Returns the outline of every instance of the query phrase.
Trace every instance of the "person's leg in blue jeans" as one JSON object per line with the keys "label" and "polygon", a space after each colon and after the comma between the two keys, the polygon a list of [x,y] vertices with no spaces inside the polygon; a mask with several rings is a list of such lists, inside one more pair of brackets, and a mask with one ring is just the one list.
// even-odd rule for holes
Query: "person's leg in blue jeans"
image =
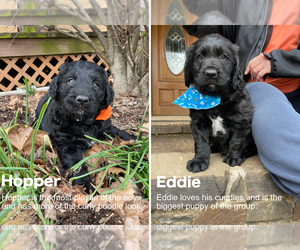
{"label": "person's leg in blue jeans", "polygon": [[260,159],[271,175],[276,184],[285,192],[290,195],[296,196],[297,199],[300,203],[300,115],[295,110],[284,94],[274,87],[264,82],[255,82],[246,85],[255,109],[252,124],[252,130],[254,139],[257,146]]}

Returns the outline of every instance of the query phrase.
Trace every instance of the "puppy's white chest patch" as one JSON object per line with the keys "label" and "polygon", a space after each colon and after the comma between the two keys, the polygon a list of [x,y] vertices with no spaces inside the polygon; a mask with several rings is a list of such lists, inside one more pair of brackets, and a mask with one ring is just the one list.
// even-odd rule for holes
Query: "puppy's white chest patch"
{"label": "puppy's white chest patch", "polygon": [[213,136],[217,136],[218,131],[219,132],[225,134],[226,134],[226,131],[224,127],[223,126],[223,118],[222,118],[219,116],[215,118],[208,117],[211,119],[212,123],[212,134]]}

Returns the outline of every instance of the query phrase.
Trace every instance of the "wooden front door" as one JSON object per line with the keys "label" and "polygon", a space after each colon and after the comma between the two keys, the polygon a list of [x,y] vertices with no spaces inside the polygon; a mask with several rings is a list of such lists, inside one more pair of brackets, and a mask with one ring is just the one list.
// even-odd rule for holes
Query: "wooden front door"
{"label": "wooden front door", "polygon": [[188,115],[189,111],[172,103],[175,99],[185,92],[187,88],[185,87],[183,69],[185,58],[185,51],[187,47],[197,40],[196,38],[189,36],[181,26],[173,25],[161,25],[159,26],[152,26],[151,55],[152,57],[151,72],[152,100],[152,114],[157,116],[162,115]]}

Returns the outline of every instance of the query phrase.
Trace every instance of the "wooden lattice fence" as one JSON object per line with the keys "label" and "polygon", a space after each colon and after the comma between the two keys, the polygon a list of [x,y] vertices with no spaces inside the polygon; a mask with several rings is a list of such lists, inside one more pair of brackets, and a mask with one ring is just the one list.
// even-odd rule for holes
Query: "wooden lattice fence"
{"label": "wooden lattice fence", "polygon": [[18,87],[23,87],[24,82],[23,79],[26,78],[28,79],[29,83],[35,83],[36,87],[41,87],[45,86],[50,83],[51,79],[57,75],[59,67],[65,62],[70,62],[80,60],[90,61],[95,63],[102,67],[108,72],[108,66],[98,55],[92,54],[79,54],[77,55],[71,55],[49,56],[27,57],[0,58],[0,92],[14,90]]}

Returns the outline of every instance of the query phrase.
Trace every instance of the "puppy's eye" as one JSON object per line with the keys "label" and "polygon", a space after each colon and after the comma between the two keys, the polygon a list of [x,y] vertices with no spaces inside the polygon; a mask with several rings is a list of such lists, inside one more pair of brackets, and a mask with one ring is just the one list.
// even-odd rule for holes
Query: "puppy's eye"
{"label": "puppy's eye", "polygon": [[201,60],[202,58],[203,60],[203,55],[201,53],[196,57]]}
{"label": "puppy's eye", "polygon": [[76,82],[75,81],[74,79],[70,79],[66,82],[70,85],[72,85]]}
{"label": "puppy's eye", "polygon": [[228,57],[223,53],[219,55],[219,58],[222,59],[226,59]]}
{"label": "puppy's eye", "polygon": [[96,81],[94,84],[93,82],[93,87],[96,89],[99,87]]}

